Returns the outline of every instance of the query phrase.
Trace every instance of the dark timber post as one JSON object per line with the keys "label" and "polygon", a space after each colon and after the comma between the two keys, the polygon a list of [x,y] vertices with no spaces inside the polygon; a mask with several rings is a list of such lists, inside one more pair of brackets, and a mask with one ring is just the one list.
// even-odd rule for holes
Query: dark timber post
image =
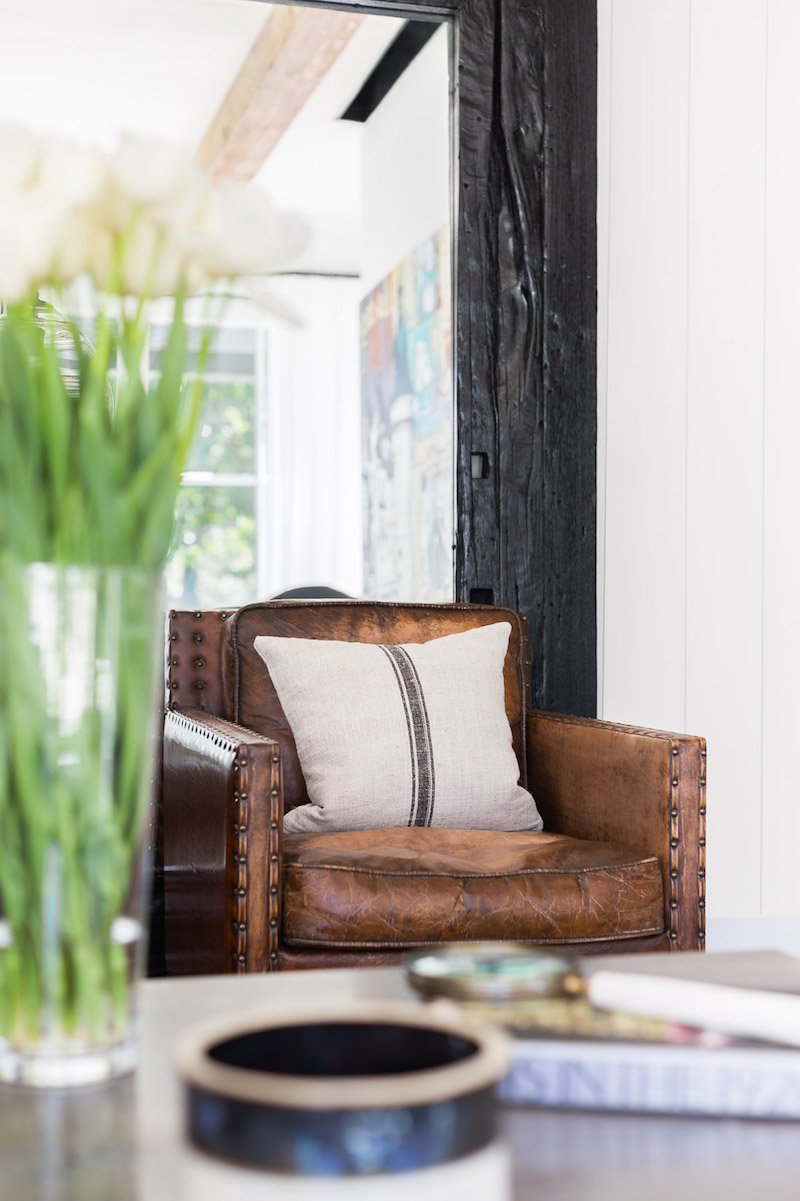
{"label": "dark timber post", "polygon": [[[535,707],[593,716],[596,710],[596,12],[594,0],[547,0],[537,5],[518,0],[474,0],[461,10],[456,45],[459,147],[457,273],[457,490],[456,599],[493,600],[529,614],[532,646],[532,700]],[[485,455],[478,471],[472,472],[473,455]]]}

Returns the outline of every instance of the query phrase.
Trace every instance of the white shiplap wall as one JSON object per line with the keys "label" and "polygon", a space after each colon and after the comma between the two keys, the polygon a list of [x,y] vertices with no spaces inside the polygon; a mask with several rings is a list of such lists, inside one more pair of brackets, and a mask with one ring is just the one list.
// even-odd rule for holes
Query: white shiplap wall
{"label": "white shiplap wall", "polygon": [[800,15],[799,0],[599,0],[599,250],[600,712],[607,718],[705,734],[709,743],[708,887],[710,916],[800,913],[795,864],[800,832],[800,788],[793,758],[800,739],[800,644],[798,548],[800,485]]}

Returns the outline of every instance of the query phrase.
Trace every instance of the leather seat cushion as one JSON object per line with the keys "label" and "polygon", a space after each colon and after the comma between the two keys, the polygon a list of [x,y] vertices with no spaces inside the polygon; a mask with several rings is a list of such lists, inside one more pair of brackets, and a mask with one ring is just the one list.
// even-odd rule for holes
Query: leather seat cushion
{"label": "leather seat cushion", "polygon": [[616,940],[664,931],[662,875],[658,856],[635,853],[611,844],[580,840],[545,832],[493,832],[420,827],[286,835],[284,842],[284,875],[283,938],[286,945],[302,947],[416,947],[447,941],[502,939],[553,944]]}

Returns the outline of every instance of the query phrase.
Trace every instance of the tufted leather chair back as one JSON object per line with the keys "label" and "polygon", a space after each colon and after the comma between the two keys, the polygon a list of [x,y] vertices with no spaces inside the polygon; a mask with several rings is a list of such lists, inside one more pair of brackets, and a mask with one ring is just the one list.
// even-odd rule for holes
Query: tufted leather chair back
{"label": "tufted leather chair back", "polygon": [[293,737],[264,663],[252,646],[256,636],[265,635],[389,644],[416,643],[505,620],[512,626],[504,672],[506,709],[521,773],[521,783],[526,784],[525,720],[530,662],[527,620],[512,610],[490,606],[417,604],[388,602],[283,600],[249,605],[237,610],[204,611],[172,610],[168,619],[168,706],[174,709],[200,708],[281,743],[286,810],[308,801]]}

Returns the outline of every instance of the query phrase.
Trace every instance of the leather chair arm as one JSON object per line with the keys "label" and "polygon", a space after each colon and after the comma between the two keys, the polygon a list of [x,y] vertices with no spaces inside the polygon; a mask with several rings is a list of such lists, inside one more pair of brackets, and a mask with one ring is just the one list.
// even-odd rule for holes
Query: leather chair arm
{"label": "leather chair arm", "polygon": [[527,714],[528,783],[544,821],[545,829],[583,839],[611,842],[643,852],[657,854],[661,860],[665,900],[665,925],[673,951],[704,948],[705,922],[706,743],[702,738],[611,723],[597,720],[532,711]]}
{"label": "leather chair arm", "polygon": [[276,966],[280,915],[280,881],[283,795],[279,744],[201,710],[167,711],[165,719],[163,773],[163,834],[165,898],[165,946],[167,974],[185,974],[266,971]]}

